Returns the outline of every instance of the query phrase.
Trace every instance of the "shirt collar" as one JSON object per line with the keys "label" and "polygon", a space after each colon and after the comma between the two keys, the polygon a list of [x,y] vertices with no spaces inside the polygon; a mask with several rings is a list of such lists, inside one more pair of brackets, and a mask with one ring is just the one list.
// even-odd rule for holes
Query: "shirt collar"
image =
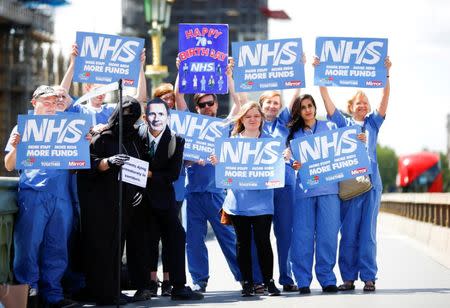
{"label": "shirt collar", "polygon": [[155,150],[158,145],[161,139],[164,132],[165,131],[161,131],[161,133],[156,137],[155,137],[148,131],[149,140],[149,144],[153,141],[155,141]]}

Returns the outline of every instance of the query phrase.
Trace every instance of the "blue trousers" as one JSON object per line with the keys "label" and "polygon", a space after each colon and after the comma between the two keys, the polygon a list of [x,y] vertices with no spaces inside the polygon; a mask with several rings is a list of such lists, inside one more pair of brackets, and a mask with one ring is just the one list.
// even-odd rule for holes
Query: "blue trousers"
{"label": "blue trousers", "polygon": [[280,272],[279,283],[282,285],[290,285],[294,283],[292,279],[290,253],[290,246],[292,234],[292,221],[293,207],[295,195],[295,186],[291,185],[280,188],[274,189],[274,213],[273,220],[274,234],[276,238],[278,258],[279,274]]}
{"label": "blue trousers", "polygon": [[291,252],[292,269],[299,288],[304,287],[309,287],[312,280],[312,271],[314,252],[316,261],[315,268],[316,276],[322,287],[330,285],[336,285],[336,279],[333,269],[336,263],[337,245],[337,240],[340,224],[340,200],[337,194],[304,198],[296,198],[296,203],[293,212],[293,230]]}
{"label": "blue trousers", "polygon": [[341,220],[342,224],[341,231],[341,237],[339,251],[339,265],[341,276],[343,281],[354,281],[358,279],[358,273],[361,281],[375,281],[377,273],[376,250],[376,229],[377,219],[381,197],[381,192],[373,189],[365,193],[342,203],[341,214]]}
{"label": "blue trousers", "polygon": [[31,288],[39,289],[40,294],[46,302],[53,303],[63,300],[63,290],[61,286],[61,280],[68,264],[68,238],[70,233],[73,217],[71,201],[57,198],[49,193],[32,190],[20,190],[18,201],[19,210],[16,219],[14,233],[14,244],[15,254],[13,267],[16,280],[23,284],[29,284]]}
{"label": "blue trousers", "polygon": [[233,275],[236,280],[240,282],[240,273],[236,258],[236,253],[235,249],[236,241],[236,236],[233,227],[224,225],[220,223],[220,216],[219,212],[222,206],[225,196],[223,193],[197,192],[186,194],[187,205],[186,210],[187,214],[186,247],[189,272],[194,283],[208,282],[209,276],[208,252],[205,243],[207,232],[207,221],[209,221],[212,227],[216,237]]}

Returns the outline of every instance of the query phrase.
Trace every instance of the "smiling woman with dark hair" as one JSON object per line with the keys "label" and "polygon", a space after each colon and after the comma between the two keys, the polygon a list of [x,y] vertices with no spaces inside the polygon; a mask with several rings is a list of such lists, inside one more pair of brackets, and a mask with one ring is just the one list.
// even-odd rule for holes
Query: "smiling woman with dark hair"
{"label": "smiling woman with dark hair", "polygon": [[[338,183],[327,184],[311,189],[305,189],[298,173],[297,175],[295,197],[295,202],[293,210],[293,230],[291,246],[291,255],[292,269],[301,294],[310,294],[310,284],[312,280],[312,272],[313,260],[315,255],[315,270],[317,278],[324,292],[337,292],[336,279],[333,270],[336,262],[337,240],[340,224],[340,201],[338,197]],[[316,120],[316,103],[311,95],[306,94],[296,98],[292,106],[291,119],[288,124],[289,132],[287,143],[291,140],[336,128],[335,123]],[[299,161],[293,161],[293,168],[297,170],[302,167]]]}

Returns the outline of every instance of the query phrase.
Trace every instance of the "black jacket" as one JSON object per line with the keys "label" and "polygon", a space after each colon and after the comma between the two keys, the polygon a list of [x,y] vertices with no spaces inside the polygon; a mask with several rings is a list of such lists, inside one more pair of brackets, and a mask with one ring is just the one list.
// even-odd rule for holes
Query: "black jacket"
{"label": "black jacket", "polygon": [[[169,157],[168,151],[171,134],[169,127],[167,127],[164,131],[153,158],[150,158],[148,154],[146,154],[143,159],[149,162],[149,169],[152,173],[152,177],[148,178],[145,193],[150,206],[154,208],[167,209],[176,205],[175,193],[172,183],[178,179],[182,165],[183,159],[183,153],[185,140],[181,136],[176,136],[176,144],[175,151],[170,159]],[[145,145],[147,152],[149,148],[149,140],[148,135],[139,135]]]}

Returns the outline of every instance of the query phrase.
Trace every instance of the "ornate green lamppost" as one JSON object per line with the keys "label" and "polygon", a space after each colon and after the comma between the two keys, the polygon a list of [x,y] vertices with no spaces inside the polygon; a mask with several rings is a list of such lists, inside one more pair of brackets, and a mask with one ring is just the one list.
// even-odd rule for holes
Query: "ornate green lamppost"
{"label": "ornate green lamppost", "polygon": [[146,21],[150,24],[150,29],[148,32],[150,36],[152,44],[152,65],[146,65],[145,74],[147,78],[150,78],[152,87],[152,96],[155,89],[162,81],[162,80],[168,76],[168,68],[166,65],[162,65],[161,60],[161,49],[165,39],[163,35],[163,30],[169,27],[170,21],[171,7],[176,0],[144,0],[144,9]]}

